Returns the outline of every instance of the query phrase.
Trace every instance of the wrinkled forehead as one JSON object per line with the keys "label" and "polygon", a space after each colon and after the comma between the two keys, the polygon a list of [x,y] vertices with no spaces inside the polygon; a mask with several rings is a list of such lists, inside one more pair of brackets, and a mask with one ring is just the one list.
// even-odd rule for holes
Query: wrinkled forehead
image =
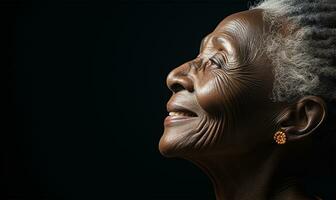
{"label": "wrinkled forehead", "polygon": [[224,49],[231,51],[237,51],[242,50],[247,53],[245,50],[253,48],[253,46],[259,46],[263,39],[263,34],[265,31],[265,24],[263,20],[263,9],[255,9],[253,10],[249,10],[233,14],[227,17],[219,23],[215,30],[204,38],[202,42],[202,47],[207,47],[204,49],[209,49],[208,47],[213,45],[215,43],[225,45]]}
{"label": "wrinkled forehead", "polygon": [[220,22],[217,26],[214,31],[214,33],[221,32],[236,33],[237,31],[241,32],[238,34],[262,34],[264,30],[264,26],[265,26],[263,19],[263,10],[261,9],[252,9],[254,10],[249,10],[236,13],[233,14],[227,17]]}

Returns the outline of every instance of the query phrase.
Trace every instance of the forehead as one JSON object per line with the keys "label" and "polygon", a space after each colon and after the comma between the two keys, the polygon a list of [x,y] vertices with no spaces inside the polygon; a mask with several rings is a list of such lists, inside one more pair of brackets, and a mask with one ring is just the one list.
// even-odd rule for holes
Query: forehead
{"label": "forehead", "polygon": [[262,33],[263,31],[264,24],[263,17],[263,10],[261,9],[252,9],[254,10],[249,10],[236,13],[229,16],[222,20],[218,25],[213,32],[215,33],[218,32],[235,31],[239,29],[245,33]]}
{"label": "forehead", "polygon": [[246,45],[256,45],[255,42],[260,43],[262,38],[261,38],[264,32],[265,26],[262,15],[263,10],[259,9],[255,9],[236,13],[229,16],[220,22],[213,32],[208,35],[203,39],[202,44],[203,47],[207,46],[206,49],[210,46],[212,47],[218,44],[235,48],[245,49]]}

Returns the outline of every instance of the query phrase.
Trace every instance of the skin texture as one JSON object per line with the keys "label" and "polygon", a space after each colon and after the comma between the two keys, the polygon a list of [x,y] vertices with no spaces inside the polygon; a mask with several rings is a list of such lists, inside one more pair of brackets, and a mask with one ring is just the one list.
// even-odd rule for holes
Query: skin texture
{"label": "skin texture", "polygon": [[[273,84],[272,64],[263,53],[263,34],[269,30],[262,18],[262,10],[251,10],[234,14],[226,18],[217,26],[215,30],[204,38],[201,45],[199,55],[194,59],[185,63],[171,71],[167,78],[167,85],[173,93],[167,104],[167,112],[176,112],[191,113],[187,116],[168,116],[164,121],[165,128],[159,144],[159,150],[164,156],[184,158],[196,164],[209,176],[213,183],[217,199],[223,200],[280,199],[316,199],[306,195],[301,189],[301,178],[305,169],[309,166],[309,152],[311,148],[312,135],[323,122],[326,115],[326,106],[323,100],[316,96],[309,96],[303,97],[292,103],[271,102],[270,97]],[[289,141],[284,145],[279,145],[274,142],[273,137],[274,133],[281,129],[286,132]]]}

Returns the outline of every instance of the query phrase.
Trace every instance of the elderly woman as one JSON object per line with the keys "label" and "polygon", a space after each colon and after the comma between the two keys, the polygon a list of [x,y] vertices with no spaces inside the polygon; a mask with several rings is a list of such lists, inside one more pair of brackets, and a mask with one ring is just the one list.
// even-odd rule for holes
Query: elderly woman
{"label": "elderly woman", "polygon": [[169,115],[164,122],[165,129],[159,145],[160,152],[167,157],[180,157],[191,161],[201,168],[212,180],[217,200],[262,200],[267,199],[286,200],[322,199],[316,195],[306,191],[303,185],[303,180],[308,174],[321,172],[332,175],[336,174],[332,168],[335,164],[333,158],[335,131],[336,65],[336,2],[329,0],[266,0],[247,11],[236,13],[226,18],[209,34],[202,41],[199,55],[194,59],[174,69],[167,77],[167,84],[173,94],[167,105]]}

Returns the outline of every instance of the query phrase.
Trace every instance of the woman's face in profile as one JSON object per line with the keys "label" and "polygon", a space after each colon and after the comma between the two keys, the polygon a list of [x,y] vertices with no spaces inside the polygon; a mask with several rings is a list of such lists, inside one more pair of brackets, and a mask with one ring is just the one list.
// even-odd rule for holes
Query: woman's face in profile
{"label": "woman's face in profile", "polygon": [[215,153],[234,154],[240,154],[250,150],[257,145],[269,144],[273,136],[269,135],[276,129],[274,119],[279,110],[279,106],[270,100],[273,78],[271,65],[262,52],[262,38],[264,27],[261,10],[237,13],[226,18],[217,26],[215,30],[204,38],[201,44],[199,55],[194,59],[172,70],[167,78],[167,85],[173,93],[167,104],[169,114],[164,123],[164,133],[160,141],[159,147],[162,154],[168,156],[191,157]]}

